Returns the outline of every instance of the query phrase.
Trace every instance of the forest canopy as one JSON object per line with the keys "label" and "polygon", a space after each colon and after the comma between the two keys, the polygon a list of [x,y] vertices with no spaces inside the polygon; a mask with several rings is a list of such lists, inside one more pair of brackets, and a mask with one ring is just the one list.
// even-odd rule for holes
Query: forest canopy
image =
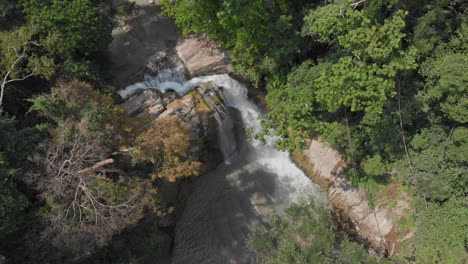
{"label": "forest canopy", "polygon": [[[344,155],[349,167],[344,176],[365,194],[371,205],[376,193],[361,186],[399,186],[407,192],[412,202],[407,221],[399,225],[415,235],[401,247],[397,256],[381,260],[368,255],[365,248],[338,231],[325,207],[313,201],[291,206],[283,217],[274,217],[253,233],[249,243],[260,263],[461,263],[467,262],[468,218],[468,3],[462,0],[340,0],[319,1],[285,0],[160,0],[163,13],[173,18],[183,37],[195,33],[218,40],[229,53],[237,75],[264,94],[268,111],[262,121],[263,131],[253,136],[260,141],[271,135],[278,136],[276,148],[288,151],[305,149],[310,138],[323,140]],[[191,132],[178,118],[168,117],[152,120],[147,117],[131,117],[118,105],[121,101],[111,80],[111,64],[108,51],[119,10],[129,9],[126,19],[132,19],[131,5],[109,0],[4,0],[0,4],[0,262],[15,263],[78,263],[99,249],[108,256],[113,254],[111,247],[122,248],[122,238],[137,230],[146,235],[146,226],[138,225],[173,210],[159,202],[164,193],[163,185],[179,184],[189,177],[200,173],[201,163],[193,159]],[[157,231],[159,237],[140,235],[129,248],[147,242],[158,244],[163,232]]]}
{"label": "forest canopy", "polygon": [[[246,4],[242,1],[176,0],[163,2],[166,13],[174,18],[183,33],[199,32],[220,40],[231,53],[232,59],[238,71],[247,75],[258,88],[267,90],[266,99],[270,110],[263,122],[264,131],[254,136],[261,141],[267,134],[280,136],[276,146],[283,150],[303,149],[310,138],[320,138],[330,144],[351,160],[351,170],[346,176],[357,186],[372,184],[379,186],[394,183],[405,185],[413,198],[412,225],[408,226],[417,233],[395,261],[399,263],[462,263],[467,257],[466,245],[467,224],[459,221],[466,217],[468,210],[466,202],[468,173],[467,124],[468,75],[467,46],[468,26],[466,1],[433,1],[391,0],[365,1],[343,0],[321,1],[256,1],[252,4]],[[284,259],[293,259],[284,255],[280,243],[264,245],[269,249],[259,249],[264,263],[284,263]],[[275,234],[272,240],[279,240],[292,231],[276,219],[269,230]]]}

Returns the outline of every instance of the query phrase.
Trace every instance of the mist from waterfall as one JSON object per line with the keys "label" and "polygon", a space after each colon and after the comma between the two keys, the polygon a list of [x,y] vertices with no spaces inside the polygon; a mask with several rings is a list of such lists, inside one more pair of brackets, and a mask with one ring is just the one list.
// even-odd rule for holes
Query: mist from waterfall
{"label": "mist from waterfall", "polygon": [[197,77],[186,81],[183,66],[179,66],[174,69],[165,70],[155,77],[146,77],[144,82],[134,84],[119,92],[124,98],[139,89],[157,89],[164,93],[167,89],[172,89],[182,96],[200,83],[211,81],[218,86],[222,87],[226,105],[238,112],[237,119],[227,111],[224,119],[218,116],[219,120],[220,147],[227,161],[215,170],[198,178],[181,218],[177,223],[173,256],[173,263],[191,263],[195,264],[210,263],[216,264],[227,263],[253,263],[253,257],[246,247],[246,241],[250,232],[259,224],[263,223],[266,217],[274,213],[282,213],[284,209],[293,203],[311,196],[319,197],[325,200],[325,196],[319,186],[315,184],[291,161],[289,153],[276,150],[272,146],[276,138],[271,137],[267,139],[267,145],[255,140],[240,142],[234,140],[235,129],[239,126],[251,129],[253,133],[261,131],[260,121],[261,111],[253,102],[248,99],[246,87],[226,74]]}

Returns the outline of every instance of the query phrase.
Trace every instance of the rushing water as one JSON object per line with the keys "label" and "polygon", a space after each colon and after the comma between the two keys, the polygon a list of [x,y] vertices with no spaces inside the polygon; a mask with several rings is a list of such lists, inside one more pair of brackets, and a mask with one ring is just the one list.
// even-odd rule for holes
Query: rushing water
{"label": "rushing water", "polygon": [[226,162],[213,171],[201,177],[196,183],[181,218],[176,224],[175,241],[172,264],[197,264],[208,263],[212,264],[253,263],[252,255],[246,247],[246,241],[253,228],[264,221],[265,217],[274,212],[280,213],[292,203],[310,196],[323,197],[320,188],[308,179],[298,167],[291,161],[288,153],[279,151],[272,147],[275,138],[269,138],[266,146],[258,141],[248,142],[236,139],[236,133],[244,131],[238,128],[247,127],[258,133],[261,128],[259,123],[260,109],[247,98],[247,90],[242,84],[225,74],[199,77],[186,81],[183,66],[179,65],[175,68],[162,71],[157,77],[146,77],[145,81],[128,87],[119,93],[124,97],[139,89],[157,89],[163,92],[170,88],[182,96],[199,83],[211,81],[222,87],[227,106],[237,110],[238,115],[232,115],[233,111],[228,111],[223,119],[219,118],[219,143],[225,157]]}

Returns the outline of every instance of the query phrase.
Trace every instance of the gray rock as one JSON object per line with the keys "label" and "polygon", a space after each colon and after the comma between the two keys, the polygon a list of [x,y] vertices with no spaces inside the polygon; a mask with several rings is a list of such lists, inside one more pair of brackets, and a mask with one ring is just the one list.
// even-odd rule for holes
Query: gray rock
{"label": "gray rock", "polygon": [[212,82],[208,82],[204,83],[200,83],[196,88],[196,91],[203,96],[202,97],[202,98],[205,104],[212,110],[218,113],[221,118],[225,118],[224,117],[226,113],[226,108],[224,96],[222,90],[222,88],[217,86]]}
{"label": "gray rock", "polygon": [[176,98],[177,100],[177,93],[175,92],[165,92],[163,95],[163,101],[164,105],[167,105],[174,101]]}
{"label": "gray rock", "polygon": [[179,41],[176,47],[177,54],[180,58],[191,75],[196,76],[232,72],[233,70],[229,62],[229,57],[226,51],[222,49],[220,45],[215,41],[196,35],[191,35],[189,38]]}
{"label": "gray rock", "polygon": [[154,72],[158,72],[160,68],[161,65],[164,64],[167,59],[167,52],[165,51],[160,51],[150,57],[146,66],[148,68],[152,71]]}
{"label": "gray rock", "polygon": [[397,220],[405,218],[404,211],[410,209],[409,196],[401,191],[395,196],[400,197],[395,208],[392,208],[378,201],[372,209],[363,190],[356,188],[349,181],[341,176],[346,166],[346,160],[341,154],[326,143],[316,140],[310,140],[308,149],[304,150],[303,153],[306,162],[313,166],[312,179],[323,186],[327,189],[330,203],[334,206],[335,212],[339,215],[341,219],[345,219],[351,224],[351,232],[356,234],[360,239],[366,241],[376,252],[381,253],[387,251],[387,254],[391,256],[396,254],[396,250],[402,242],[412,237],[410,230],[401,230],[397,225]]}
{"label": "gray rock", "polygon": [[195,89],[199,94],[203,95],[216,88],[213,82],[211,81],[208,82],[200,83]]}
{"label": "gray rock", "polygon": [[125,100],[121,105],[122,108],[127,111],[128,115],[139,117],[147,114],[155,116],[159,116],[166,109],[163,101],[158,91],[154,90],[143,90],[136,93]]}

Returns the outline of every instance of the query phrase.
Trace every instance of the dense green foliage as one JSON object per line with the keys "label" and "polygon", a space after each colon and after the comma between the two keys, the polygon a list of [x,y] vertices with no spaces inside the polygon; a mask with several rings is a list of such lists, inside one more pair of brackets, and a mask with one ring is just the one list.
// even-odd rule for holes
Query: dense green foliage
{"label": "dense green foliage", "polygon": [[[323,41],[331,45],[336,45],[335,50],[331,50],[331,54],[317,63],[307,61],[289,75],[286,85],[278,84],[270,86],[268,100],[271,104],[276,106],[269,114],[270,121],[267,125],[274,128],[275,133],[283,137],[277,144],[282,149],[293,149],[299,147],[301,143],[315,133],[334,135],[339,127],[338,121],[349,113],[350,117],[356,112],[361,115],[354,120],[360,128],[362,137],[369,136],[362,133],[371,133],[375,127],[381,126],[382,118],[389,99],[395,96],[395,78],[401,71],[415,69],[415,51],[412,47],[405,50],[401,49],[403,39],[406,13],[402,11],[395,12],[391,20],[385,20],[383,24],[373,24],[364,12],[347,8],[342,9],[338,3],[316,9],[305,18],[306,22],[303,28],[303,34],[315,36],[319,41]],[[343,16],[333,16],[341,9]],[[300,97],[300,101],[296,103],[296,97]]]}
{"label": "dense green foliage", "polygon": [[331,218],[324,205],[311,200],[307,203],[300,204],[292,206],[286,210],[286,216],[283,218],[276,216],[269,220],[267,225],[258,227],[255,232],[251,235],[249,242],[249,246],[253,251],[257,253],[257,263],[268,264],[279,264],[338,263],[342,264],[351,263],[363,263],[367,264],[376,263],[387,263],[384,261],[380,261],[368,255],[364,248],[355,242],[351,242],[343,233],[336,232],[333,227]]}
{"label": "dense green foliage", "polygon": [[24,222],[24,210],[29,206],[29,202],[25,195],[18,190],[17,181],[24,177],[25,169],[31,166],[28,158],[31,154],[29,150],[35,145],[40,134],[36,129],[24,129],[17,131],[16,127],[17,123],[15,119],[7,116],[5,113],[1,113],[0,126],[0,134],[1,138],[0,145],[0,175],[2,176],[0,184],[0,237],[13,232]]}
{"label": "dense green foliage", "polygon": [[[229,7],[237,5],[237,1],[176,1],[165,1],[165,7],[185,33],[193,32],[204,33],[220,40],[231,52],[234,64],[255,81],[264,78],[268,93],[266,97],[270,111],[263,122],[264,132],[255,136],[260,139],[269,134],[278,135],[277,147],[284,150],[304,148],[309,137],[321,137],[354,161],[348,174],[357,186],[375,186],[388,182],[398,182],[407,186],[414,199],[415,239],[409,242],[399,261],[419,263],[461,263],[466,257],[466,225],[460,224],[466,216],[468,137],[466,124],[468,109],[468,59],[468,21],[466,1],[413,1],[409,0],[371,1],[334,0],[319,2],[318,6],[302,3],[302,10],[298,9],[295,1],[284,1],[277,10],[262,1],[255,1],[249,6],[230,11]],[[271,29],[282,17],[268,18],[280,9],[289,23],[283,27],[291,36]],[[280,262],[294,249],[284,249],[276,247],[276,253],[264,259],[268,263]],[[290,50],[281,47],[288,35],[298,40],[297,45],[287,44]],[[263,59],[258,59],[256,53],[244,52],[244,56],[238,56],[238,48],[259,51]],[[296,57],[286,63],[280,57],[270,56],[271,52]],[[263,33],[275,37],[263,42],[265,49],[257,43]],[[277,224],[280,231],[295,229]],[[283,65],[278,68],[269,68],[265,65]],[[228,19],[224,18],[225,13],[232,14]],[[259,17],[249,16],[255,11]]]}
{"label": "dense green foliage", "polygon": [[417,263],[428,263],[432,264],[441,263],[462,263],[463,259],[466,259],[466,251],[467,231],[468,225],[466,220],[468,216],[468,210],[463,202],[453,199],[441,205],[430,203],[427,208],[418,208],[419,212],[416,221],[417,234],[414,243],[410,244],[404,253],[416,256]]}
{"label": "dense green foliage", "polygon": [[[231,60],[238,71],[260,88],[267,90],[266,100],[270,111],[262,123],[265,131],[255,136],[259,139],[272,134],[280,136],[276,146],[283,150],[302,149],[310,137],[321,137],[351,160],[348,174],[353,183],[369,191],[387,183],[404,186],[412,197],[413,207],[409,214],[415,236],[402,247],[398,256],[392,259],[397,263],[462,263],[467,260],[468,126],[468,7],[466,1],[458,0],[355,0],[304,1],[300,0],[161,0],[164,12],[173,17],[184,35],[199,33],[216,39],[230,52]],[[168,119],[149,124],[147,120],[130,119],[112,98],[97,91],[108,85],[107,49],[112,37],[112,0],[9,0],[0,2],[0,104],[3,108],[0,115],[0,253],[13,263],[63,263],[81,261],[126,261],[138,254],[145,261],[154,261],[153,256],[142,250],[158,250],[164,236],[160,230],[145,221],[166,210],[158,204],[158,182],[168,179],[172,181],[198,173],[199,163],[191,160],[189,133],[176,119]],[[381,263],[365,252],[364,248],[335,229],[326,210],[320,205],[311,202],[291,207],[284,218],[274,216],[265,227],[260,227],[250,239],[250,246],[258,254],[259,263]],[[156,234],[141,241],[132,231],[144,235],[146,226]],[[150,244],[146,246],[122,246],[125,239]],[[90,255],[96,247],[104,245],[101,252]]]}
{"label": "dense green foliage", "polygon": [[[36,42],[33,37],[36,32],[33,27],[24,26],[11,31],[0,32],[0,75],[1,79],[0,84],[0,105],[2,104],[6,87],[12,83],[19,82],[34,76],[40,76],[49,79],[54,72],[54,65],[53,60],[50,56],[41,54],[44,53],[43,44]],[[49,36],[46,40],[50,40]]]}
{"label": "dense green foliage", "polygon": [[61,0],[22,0],[20,2],[25,12],[28,23],[35,28],[38,32],[39,37],[43,38],[49,36],[48,47],[47,51],[56,58],[58,62],[63,63],[65,73],[74,75],[81,79],[89,81],[95,81],[99,79],[96,59],[102,58],[107,49],[112,39],[111,34],[112,28],[112,24],[109,18],[89,0],[79,0],[75,1]]}

